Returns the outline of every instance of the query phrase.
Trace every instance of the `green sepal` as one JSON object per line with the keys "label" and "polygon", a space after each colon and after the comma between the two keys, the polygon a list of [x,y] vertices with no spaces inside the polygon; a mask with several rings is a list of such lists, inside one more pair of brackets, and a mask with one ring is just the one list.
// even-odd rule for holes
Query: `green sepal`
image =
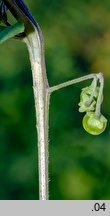
{"label": "green sepal", "polygon": [[94,111],[95,109],[96,101],[94,101],[88,106],[87,107],[86,103],[81,102],[77,105],[81,106],[79,108],[79,112],[85,112]]}
{"label": "green sepal", "polygon": [[[92,94],[93,90],[93,85],[91,83],[91,85],[82,89],[81,95],[85,94],[90,96]],[[99,93],[99,87],[96,87],[96,89],[94,93],[94,97],[97,98]]]}

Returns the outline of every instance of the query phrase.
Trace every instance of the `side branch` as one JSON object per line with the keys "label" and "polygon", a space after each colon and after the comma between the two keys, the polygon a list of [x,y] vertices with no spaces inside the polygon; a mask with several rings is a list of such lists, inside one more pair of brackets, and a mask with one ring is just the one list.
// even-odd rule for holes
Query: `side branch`
{"label": "side branch", "polygon": [[93,73],[79,78],[78,78],[65,82],[54,86],[49,88],[49,92],[51,93],[55,91],[59,90],[63,88],[77,83],[87,80],[92,79],[96,79],[96,81],[98,77],[99,79],[99,74],[103,74],[101,73],[96,73],[98,74]]}

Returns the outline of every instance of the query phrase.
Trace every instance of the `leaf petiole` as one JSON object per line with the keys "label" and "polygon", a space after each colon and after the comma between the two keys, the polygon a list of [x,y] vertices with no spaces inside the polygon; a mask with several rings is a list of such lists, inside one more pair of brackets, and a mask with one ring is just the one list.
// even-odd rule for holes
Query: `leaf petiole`
{"label": "leaf petiole", "polygon": [[13,37],[21,33],[23,33],[25,28],[23,23],[19,22],[18,22],[13,25],[8,27],[0,26],[0,44]]}

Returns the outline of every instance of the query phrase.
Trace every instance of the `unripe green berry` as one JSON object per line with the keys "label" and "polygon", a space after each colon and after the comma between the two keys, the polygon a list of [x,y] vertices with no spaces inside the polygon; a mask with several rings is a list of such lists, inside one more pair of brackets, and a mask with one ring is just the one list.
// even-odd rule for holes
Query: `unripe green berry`
{"label": "unripe green berry", "polygon": [[105,129],[107,125],[107,120],[101,113],[101,116],[99,117],[93,112],[86,112],[88,113],[84,116],[83,121],[83,126],[85,130],[89,133],[93,135],[98,135],[102,133]]}

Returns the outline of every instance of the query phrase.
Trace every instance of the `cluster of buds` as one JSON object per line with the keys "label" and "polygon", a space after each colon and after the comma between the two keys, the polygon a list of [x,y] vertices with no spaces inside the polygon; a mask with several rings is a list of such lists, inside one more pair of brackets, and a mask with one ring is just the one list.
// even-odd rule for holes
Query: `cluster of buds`
{"label": "cluster of buds", "polygon": [[[80,97],[80,103],[78,104],[79,106],[79,112],[86,112],[86,114],[83,119],[83,126],[85,130],[89,133],[93,135],[98,135],[102,133],[105,129],[107,125],[107,119],[101,114],[100,110],[103,99],[103,78],[102,74],[98,77],[95,77],[95,78],[90,86],[83,88]],[[99,79],[100,86],[97,86],[97,83],[99,77]]]}

